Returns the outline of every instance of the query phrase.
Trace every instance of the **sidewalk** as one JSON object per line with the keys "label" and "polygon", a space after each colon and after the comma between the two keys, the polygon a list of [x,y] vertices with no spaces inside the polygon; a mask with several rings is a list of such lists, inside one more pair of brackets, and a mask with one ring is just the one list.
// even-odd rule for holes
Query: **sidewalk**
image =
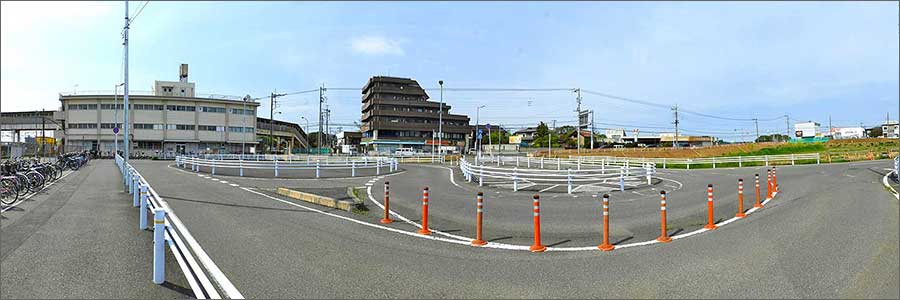
{"label": "sidewalk", "polygon": [[65,178],[39,195],[0,215],[0,298],[189,298],[193,296],[174,258],[169,252],[166,259],[166,284],[158,285],[152,284],[152,232],[138,230],[138,210],[132,207],[132,196],[124,192],[120,175],[113,160],[93,160],[87,166]]}

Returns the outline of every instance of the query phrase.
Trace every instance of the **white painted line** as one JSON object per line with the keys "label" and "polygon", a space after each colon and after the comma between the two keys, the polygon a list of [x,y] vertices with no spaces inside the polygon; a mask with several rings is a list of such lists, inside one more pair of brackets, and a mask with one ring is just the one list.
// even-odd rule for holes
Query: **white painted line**
{"label": "white painted line", "polygon": [[230,186],[234,187],[238,187],[239,185],[231,183]]}
{"label": "white painted line", "polygon": [[558,184],[556,185],[554,185],[550,187],[540,190],[539,193],[542,193],[546,191],[550,190],[559,186]]}
{"label": "white painted line", "polygon": [[229,184],[230,183],[224,180],[220,180],[221,183],[225,184]]}
{"label": "white painted line", "polygon": [[[475,239],[455,235],[446,233],[435,229],[431,229],[432,232],[438,234],[453,238],[470,242]],[[407,218],[391,210],[389,213],[390,214],[407,223],[419,228],[422,228],[422,225],[414,222]],[[367,193],[370,201],[372,202],[382,210],[384,210],[384,206],[373,198],[371,191],[371,186],[367,188]]]}

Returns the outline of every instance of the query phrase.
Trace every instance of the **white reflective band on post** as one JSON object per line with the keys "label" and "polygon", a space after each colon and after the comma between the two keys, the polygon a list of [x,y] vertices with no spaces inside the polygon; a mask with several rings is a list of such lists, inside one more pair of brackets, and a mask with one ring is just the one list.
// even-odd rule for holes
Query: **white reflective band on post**
{"label": "white reflective band on post", "polygon": [[535,212],[534,215],[535,217],[539,216],[539,213]]}
{"label": "white reflective band on post", "polygon": [[608,211],[604,211],[603,214],[605,216],[607,216],[609,214]]}
{"label": "white reflective band on post", "polygon": [[666,204],[666,200],[661,200],[661,204],[664,205]]}
{"label": "white reflective band on post", "polygon": [[423,204],[424,205],[428,205],[428,202],[427,201],[423,201],[422,205]]}
{"label": "white reflective band on post", "polygon": [[661,206],[661,211],[665,211],[666,209],[666,207],[665,206]]}
{"label": "white reflective band on post", "polygon": [[477,211],[478,212],[480,213],[484,211],[483,210],[482,208],[478,208]]}

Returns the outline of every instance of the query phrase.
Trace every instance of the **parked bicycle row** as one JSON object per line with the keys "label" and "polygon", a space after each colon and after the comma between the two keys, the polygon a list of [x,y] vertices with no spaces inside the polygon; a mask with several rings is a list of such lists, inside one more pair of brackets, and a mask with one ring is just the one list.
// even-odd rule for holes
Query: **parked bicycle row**
{"label": "parked bicycle row", "polygon": [[29,193],[33,193],[41,190],[48,184],[61,178],[64,170],[78,170],[90,160],[90,155],[86,152],[76,152],[59,155],[54,162],[43,162],[33,158],[22,158],[14,160],[5,160],[0,163],[0,203],[7,205],[11,205]]}

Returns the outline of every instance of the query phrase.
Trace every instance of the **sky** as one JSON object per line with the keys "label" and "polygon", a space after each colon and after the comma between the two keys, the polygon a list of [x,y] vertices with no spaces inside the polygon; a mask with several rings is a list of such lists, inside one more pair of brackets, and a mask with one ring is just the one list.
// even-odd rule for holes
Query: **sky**
{"label": "sky", "polygon": [[[673,131],[673,112],[668,107],[678,105],[681,134],[712,134],[726,140],[748,139],[756,135],[752,118],[760,119],[760,134],[789,132],[783,116],[788,115],[792,133],[793,123],[813,120],[827,126],[830,115],[833,126],[874,126],[898,115],[898,52],[898,3],[892,2],[167,2],[134,1],[129,4],[133,21],[130,32],[129,83],[131,91],[150,91],[154,80],[178,80],[178,64],[187,63],[198,93],[262,97],[274,92],[293,92],[319,88],[361,88],[370,76],[383,75],[415,78],[427,90],[432,100],[439,100],[438,80],[445,81],[443,99],[453,113],[466,114],[478,121],[516,129],[554,120],[558,126],[576,124],[576,94],[570,90],[478,92],[450,90],[454,88],[583,89],[582,109],[593,109],[597,128],[623,128],[648,133]],[[122,30],[125,12],[124,2],[1,2],[0,111],[59,109],[59,92],[110,91],[122,79]],[[360,116],[360,91],[330,90],[326,92],[334,130],[354,130]],[[276,118],[296,122],[306,128],[305,116],[315,128],[318,92],[281,97]],[[601,96],[596,93],[661,104],[653,107]],[[261,101],[258,115],[268,117],[269,101]]]}

